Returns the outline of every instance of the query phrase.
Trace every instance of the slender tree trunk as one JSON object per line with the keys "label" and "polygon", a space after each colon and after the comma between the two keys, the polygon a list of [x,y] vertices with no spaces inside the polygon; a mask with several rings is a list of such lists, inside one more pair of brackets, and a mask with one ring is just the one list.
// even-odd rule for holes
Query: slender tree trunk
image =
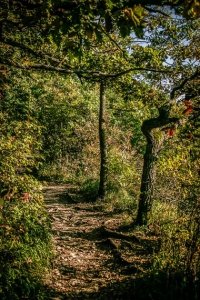
{"label": "slender tree trunk", "polygon": [[100,181],[98,195],[102,200],[105,196],[106,191],[107,175],[107,148],[106,129],[106,105],[105,86],[105,81],[102,80],[100,86],[100,101],[99,120],[99,131],[100,151]]}
{"label": "slender tree trunk", "polygon": [[136,221],[136,225],[145,225],[148,223],[151,213],[153,201],[153,194],[154,186],[156,178],[156,172],[157,164],[159,156],[159,152],[161,148],[166,137],[165,131],[163,127],[173,122],[177,122],[179,118],[162,118],[160,117],[144,121],[141,129],[147,140],[146,151],[144,155],[144,160],[142,178],[140,192],[139,204],[138,209]]}

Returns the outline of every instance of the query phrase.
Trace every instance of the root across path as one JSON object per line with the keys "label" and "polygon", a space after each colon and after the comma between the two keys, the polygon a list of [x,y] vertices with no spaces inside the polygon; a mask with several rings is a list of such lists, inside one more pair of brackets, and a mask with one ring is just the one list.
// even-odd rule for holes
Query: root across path
{"label": "root across path", "polygon": [[139,299],[143,286],[142,282],[147,270],[151,264],[152,258],[152,254],[158,246],[158,242],[154,237],[148,238],[141,233],[134,231],[123,231],[123,215],[118,213],[112,213],[103,211],[100,205],[93,203],[86,203],[76,200],[76,196],[73,195],[73,188],[66,185],[52,185],[44,188],[44,196],[48,212],[52,225],[53,239],[55,251],[55,257],[52,263],[52,270],[45,282],[47,289],[47,299],[57,300],[60,299],[81,299],[106,300]]}

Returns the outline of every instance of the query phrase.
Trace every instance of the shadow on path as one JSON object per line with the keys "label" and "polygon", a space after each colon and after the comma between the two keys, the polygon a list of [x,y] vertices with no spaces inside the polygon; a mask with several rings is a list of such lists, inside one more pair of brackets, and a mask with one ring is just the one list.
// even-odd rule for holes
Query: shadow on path
{"label": "shadow on path", "polygon": [[44,194],[48,212],[51,221],[56,255],[53,264],[52,272],[45,281],[47,292],[47,299],[87,299],[120,300],[124,299],[129,300],[168,299],[183,299],[174,295],[170,295],[167,289],[170,283],[165,274],[159,274],[153,278],[148,277],[146,271],[151,266],[152,260],[152,253],[159,250],[159,240],[155,237],[146,237],[140,233],[134,232],[122,233],[118,231],[123,226],[123,214],[109,214],[104,212],[95,204],[79,202],[75,200],[75,187],[70,187],[66,185],[60,186],[49,186],[44,189]]}

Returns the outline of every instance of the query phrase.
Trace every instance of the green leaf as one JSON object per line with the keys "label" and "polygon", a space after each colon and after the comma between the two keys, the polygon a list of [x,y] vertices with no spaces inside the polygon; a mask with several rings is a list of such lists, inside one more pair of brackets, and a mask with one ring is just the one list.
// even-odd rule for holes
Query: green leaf
{"label": "green leaf", "polygon": [[0,198],[0,208],[4,206],[4,199],[2,198]]}
{"label": "green leaf", "polygon": [[138,38],[142,38],[144,34],[143,27],[137,26],[134,28],[135,32],[135,33]]}

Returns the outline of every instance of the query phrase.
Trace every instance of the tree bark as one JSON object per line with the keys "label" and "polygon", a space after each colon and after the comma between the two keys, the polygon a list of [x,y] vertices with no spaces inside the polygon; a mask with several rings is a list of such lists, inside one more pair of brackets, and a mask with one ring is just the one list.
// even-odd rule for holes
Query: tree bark
{"label": "tree bark", "polygon": [[106,105],[105,86],[105,81],[102,80],[100,84],[100,100],[99,119],[99,132],[100,152],[100,179],[98,195],[101,199],[104,199],[106,191],[107,175],[107,148],[106,129]]}
{"label": "tree bark", "polygon": [[136,225],[146,225],[150,218],[152,208],[153,200],[153,194],[154,186],[156,178],[156,172],[157,164],[159,157],[159,152],[161,148],[166,137],[165,130],[160,130],[165,126],[173,122],[176,122],[180,119],[176,118],[163,118],[159,117],[144,121],[141,129],[146,138],[147,142],[146,151],[144,155],[144,160],[140,193],[139,203],[136,221]]}

